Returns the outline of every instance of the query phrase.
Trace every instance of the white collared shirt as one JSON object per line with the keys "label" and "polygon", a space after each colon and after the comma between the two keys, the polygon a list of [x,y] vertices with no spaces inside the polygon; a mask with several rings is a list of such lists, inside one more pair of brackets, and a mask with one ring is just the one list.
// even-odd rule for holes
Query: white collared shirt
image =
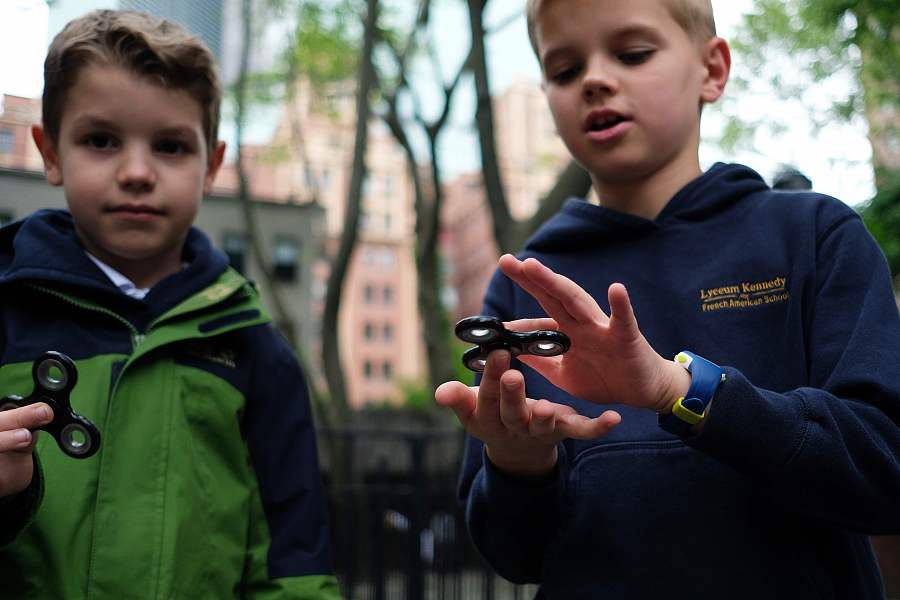
{"label": "white collared shirt", "polygon": [[151,289],[149,288],[139,288],[129,279],[91,254],[86,251],[86,254],[104,273],[119,290],[130,297],[138,299],[143,299]]}

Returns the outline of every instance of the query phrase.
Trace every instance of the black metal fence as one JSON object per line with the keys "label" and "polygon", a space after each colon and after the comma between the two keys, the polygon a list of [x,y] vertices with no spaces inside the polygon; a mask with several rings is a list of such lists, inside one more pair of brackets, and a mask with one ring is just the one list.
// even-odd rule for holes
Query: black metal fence
{"label": "black metal fence", "polygon": [[532,600],[536,591],[535,586],[517,586],[499,577],[488,567],[472,544],[465,529],[463,512],[456,498],[456,483],[464,439],[461,431],[406,431],[322,429],[318,432],[329,504],[335,565],[344,598],[351,600]]}

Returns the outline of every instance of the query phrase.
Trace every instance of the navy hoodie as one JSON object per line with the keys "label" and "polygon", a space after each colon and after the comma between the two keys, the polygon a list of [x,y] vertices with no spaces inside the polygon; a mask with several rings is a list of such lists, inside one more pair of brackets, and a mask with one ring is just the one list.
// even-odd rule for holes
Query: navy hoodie
{"label": "navy hoodie", "polygon": [[[561,442],[555,481],[537,487],[506,477],[486,461],[480,441],[469,438],[459,492],[467,507],[467,524],[478,548],[499,573],[515,582],[538,582],[545,598],[883,599],[883,585],[867,534],[900,534],[900,322],[885,258],[854,211],[833,198],[810,192],[774,192],[748,167],[718,164],[678,192],[654,221],[572,199],[534,235],[519,258],[533,257],[582,286],[608,312],[607,287],[615,281],[626,285],[643,335],[663,357],[688,349],[726,368],[727,380],[719,387],[702,434],[683,440],[660,429],[654,413],[621,405],[595,405],[566,394],[522,364],[528,396],[571,405],[582,415],[596,416],[610,407],[622,413],[622,424],[601,440]],[[537,302],[498,271],[487,290],[484,312],[508,320],[545,315]]]}

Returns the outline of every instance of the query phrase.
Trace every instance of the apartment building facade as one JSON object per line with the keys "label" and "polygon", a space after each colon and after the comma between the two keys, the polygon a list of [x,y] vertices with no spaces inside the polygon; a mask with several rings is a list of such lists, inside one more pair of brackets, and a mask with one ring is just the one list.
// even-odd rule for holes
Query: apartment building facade
{"label": "apartment building facade", "polygon": [[[544,95],[535,81],[521,79],[514,82],[493,100],[497,152],[500,162],[500,171],[510,212],[515,219],[526,219],[534,213],[541,197],[552,188],[560,172],[569,162],[570,156],[557,134]],[[456,319],[478,314],[481,309],[484,292],[496,267],[499,252],[493,234],[491,217],[480,172],[462,174],[446,185],[442,235],[442,249],[447,266],[447,285],[451,288],[448,296],[454,300],[449,309]]]}

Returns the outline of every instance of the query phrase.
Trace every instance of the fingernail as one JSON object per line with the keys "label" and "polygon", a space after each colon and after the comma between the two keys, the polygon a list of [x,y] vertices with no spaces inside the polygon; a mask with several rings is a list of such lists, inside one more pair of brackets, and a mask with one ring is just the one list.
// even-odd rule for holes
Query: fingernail
{"label": "fingernail", "polygon": [[36,412],[39,417],[46,420],[52,419],[53,413],[48,407],[44,406],[36,407]]}
{"label": "fingernail", "polygon": [[26,429],[20,429],[13,432],[13,436],[14,440],[17,444],[24,444],[29,442],[31,438],[31,432]]}

